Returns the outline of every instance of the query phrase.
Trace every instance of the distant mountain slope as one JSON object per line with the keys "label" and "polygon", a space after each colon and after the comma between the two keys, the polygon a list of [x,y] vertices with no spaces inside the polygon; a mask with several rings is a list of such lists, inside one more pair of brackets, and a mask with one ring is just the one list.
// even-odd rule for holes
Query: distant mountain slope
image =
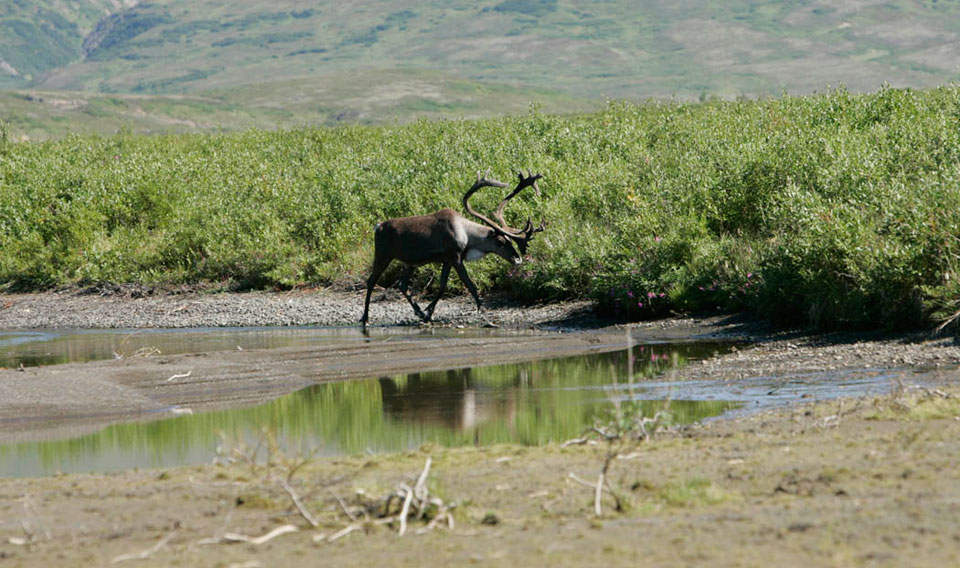
{"label": "distant mountain slope", "polygon": [[[795,2],[659,0],[590,2],[566,0],[493,0],[469,1],[357,0],[350,3],[282,0],[267,3],[250,0],[173,0],[145,2],[119,10],[91,26],[91,14],[109,3],[105,0],[84,0],[85,10],[66,11],[66,0],[12,0],[14,6],[39,5],[36,9],[12,8],[22,25],[36,27],[37,44],[3,42],[0,57],[14,67],[51,71],[41,78],[32,70],[33,86],[110,92],[185,93],[243,84],[361,69],[433,69],[476,80],[530,84],[583,96],[639,97],[674,94],[686,97],[810,91],[841,82],[854,89],[874,89],[883,84],[925,86],[956,80],[960,58],[960,3],[955,0],[808,0]],[[44,56],[29,65],[27,48]]]}
{"label": "distant mountain slope", "polygon": [[603,102],[578,99],[555,92],[464,80],[436,73],[422,72],[375,71],[328,75],[323,77],[248,85],[242,89],[233,88],[209,91],[199,95],[108,94],[35,89],[0,91],[0,117],[15,140],[59,138],[67,134],[111,134],[122,129],[145,134],[167,132],[234,130],[256,127],[266,129],[347,123],[373,123],[406,122],[417,118],[476,117],[527,112],[533,100],[547,113],[582,112],[596,109]]}
{"label": "distant mountain slope", "polygon": [[4,0],[0,6],[0,86],[21,85],[36,79],[39,74],[79,60],[84,37],[91,32],[98,22],[112,13],[135,4],[136,0]]}
{"label": "distant mountain slope", "polygon": [[[156,114],[158,123],[136,121],[142,130],[205,124],[236,128],[255,116],[254,124],[328,123],[337,120],[384,121],[422,116],[493,114],[524,107],[518,100],[550,100],[558,110],[574,109],[609,98],[677,97],[685,99],[805,93],[841,84],[852,90],[874,90],[883,85],[925,87],[960,80],[960,0],[800,0],[789,2],[753,0],[698,1],[690,0],[355,0],[351,2],[292,0],[3,0],[0,7],[0,89],[30,89],[0,100],[0,119],[41,136],[63,131],[75,117],[92,127],[108,128],[140,104],[123,97],[97,98],[97,94],[148,96],[189,95],[218,101],[214,108],[170,99],[161,106],[173,114]],[[47,100],[113,100],[118,104],[59,106],[37,103],[36,91],[47,92]],[[96,108],[113,119],[97,121],[78,115]],[[204,107],[218,120],[204,120]],[[70,90],[73,94],[49,95],[54,90]],[[332,94],[353,93],[337,100]]]}

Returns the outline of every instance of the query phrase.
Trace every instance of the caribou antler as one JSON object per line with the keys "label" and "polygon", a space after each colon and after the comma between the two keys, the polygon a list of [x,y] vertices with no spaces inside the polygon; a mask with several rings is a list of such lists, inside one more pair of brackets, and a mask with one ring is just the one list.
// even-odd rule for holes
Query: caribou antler
{"label": "caribou antler", "polygon": [[529,170],[525,176],[522,171],[517,173],[519,180],[515,189],[500,202],[494,214],[496,222],[477,212],[470,206],[468,199],[480,188],[490,186],[503,188],[508,185],[496,180],[491,180],[486,177],[489,173],[489,169],[484,176],[477,172],[477,180],[464,196],[463,201],[464,208],[471,214],[481,220],[496,231],[512,239],[521,250],[522,255],[526,253],[527,246],[535,234],[544,230],[546,226],[546,222],[542,220],[539,226],[535,227],[529,217],[523,229],[514,228],[507,224],[503,215],[509,201],[527,187],[533,187],[537,196],[542,195],[536,181],[543,177],[541,173],[532,174]]}
{"label": "caribou antler", "polygon": [[511,227],[505,221],[503,215],[506,207],[509,201],[527,187],[533,187],[535,194],[539,197],[541,193],[536,181],[544,176],[540,173],[533,174],[528,170],[526,177],[521,170],[517,172],[519,180],[515,189],[499,203],[494,216],[500,224],[505,233],[513,239],[521,249],[521,253],[525,254],[527,245],[533,238],[535,234],[544,230],[546,226],[546,222],[542,219],[539,226],[535,227],[529,217],[527,220],[525,226],[522,230]]}
{"label": "caribou antler", "polygon": [[504,188],[508,185],[497,180],[488,179],[486,176],[490,174],[489,168],[486,173],[482,175],[478,170],[477,175],[477,180],[473,185],[465,194],[462,199],[463,206],[470,214],[476,217],[495,230],[508,236],[511,236],[509,232],[495,222],[476,211],[471,207],[468,201],[471,196],[478,190],[484,187],[490,187],[488,186]]}
{"label": "caribou antler", "polygon": [[511,229],[508,224],[504,221],[503,214],[506,206],[511,199],[527,187],[533,187],[536,195],[539,197],[541,193],[536,181],[544,176],[540,173],[532,174],[528,171],[526,177],[521,170],[517,172],[519,180],[518,184],[514,190],[500,202],[496,210],[495,217],[505,229],[518,233],[521,232],[516,229]]}

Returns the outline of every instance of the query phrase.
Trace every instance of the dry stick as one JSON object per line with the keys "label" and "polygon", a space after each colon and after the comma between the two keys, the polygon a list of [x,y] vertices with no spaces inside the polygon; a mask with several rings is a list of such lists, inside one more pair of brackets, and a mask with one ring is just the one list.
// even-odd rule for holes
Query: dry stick
{"label": "dry stick", "polygon": [[351,512],[346,504],[332,489],[328,488],[329,493],[331,494],[338,503],[344,512],[352,522],[356,523],[358,520],[356,516]]}
{"label": "dry stick", "polygon": [[401,484],[400,488],[406,491],[406,496],[400,515],[400,527],[398,536],[402,536],[406,533],[407,517],[409,513],[409,509],[413,498],[413,492],[411,488],[405,484]]}
{"label": "dry stick", "polygon": [[415,491],[420,492],[424,486],[429,473],[432,461],[432,459],[429,455],[426,460],[424,468],[417,480],[415,487]]}
{"label": "dry stick", "polygon": [[427,506],[428,491],[425,485],[430,469],[432,461],[432,457],[428,456],[423,470],[418,478],[414,488],[415,495],[420,502],[418,506],[418,519],[423,519],[426,513]]}
{"label": "dry stick", "polygon": [[580,484],[595,490],[596,486],[594,483],[585,480],[574,473],[568,472],[568,477],[572,480]]}
{"label": "dry stick", "polygon": [[594,500],[594,505],[595,511],[598,516],[602,516],[601,501],[601,496],[603,491],[611,492],[609,488],[605,486],[604,473],[600,473],[598,481],[596,484],[584,480],[572,472],[568,472],[568,477],[572,480],[594,490],[595,491]]}
{"label": "dry stick", "polygon": [[266,534],[259,537],[250,537],[246,535],[235,533],[225,533],[222,538],[222,541],[229,542],[243,542],[256,545],[260,545],[273,539],[280,535],[300,531],[296,526],[287,524],[278,527]]}
{"label": "dry stick", "polygon": [[173,375],[166,379],[168,383],[169,382],[175,379],[185,378],[189,377],[192,373],[192,369],[186,373]]}
{"label": "dry stick", "polygon": [[602,516],[601,501],[602,492],[604,488],[604,473],[602,472],[598,475],[598,479],[595,491],[594,504],[595,512],[598,517]]}
{"label": "dry stick", "polygon": [[131,560],[138,560],[147,559],[163,547],[176,535],[177,531],[175,529],[152,547],[139,553],[126,554],[117,556],[111,560],[111,564]]}
{"label": "dry stick", "polygon": [[352,524],[332,535],[327,539],[328,542],[332,542],[340,538],[348,535],[353,532],[361,529],[363,525],[357,524]]}
{"label": "dry stick", "polygon": [[278,477],[274,477],[274,480],[287,492],[295,506],[300,513],[310,524],[314,528],[318,527],[319,523],[306,508],[292,487],[282,478]]}

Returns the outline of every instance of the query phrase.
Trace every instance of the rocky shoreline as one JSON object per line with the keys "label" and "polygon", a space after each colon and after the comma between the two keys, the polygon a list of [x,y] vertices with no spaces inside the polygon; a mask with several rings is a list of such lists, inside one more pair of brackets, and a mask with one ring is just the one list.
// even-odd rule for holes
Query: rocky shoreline
{"label": "rocky shoreline", "polygon": [[[286,326],[307,325],[332,326],[358,325],[363,306],[363,292],[322,290],[279,292],[209,293],[193,291],[180,293],[133,293],[129,291],[69,290],[28,294],[0,294],[0,329],[57,328],[161,328]],[[524,307],[505,298],[493,296],[485,298],[485,310],[481,316],[468,296],[443,299],[438,305],[433,325],[443,325],[531,327],[548,325],[578,327],[601,325],[586,301],[565,302]],[[395,290],[378,290],[371,303],[370,326],[417,325],[418,321],[409,305]]]}

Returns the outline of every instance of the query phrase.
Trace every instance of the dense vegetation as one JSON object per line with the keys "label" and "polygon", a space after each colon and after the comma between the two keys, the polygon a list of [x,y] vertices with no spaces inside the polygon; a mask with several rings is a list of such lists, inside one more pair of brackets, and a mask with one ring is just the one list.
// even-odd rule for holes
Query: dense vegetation
{"label": "dense vegetation", "polygon": [[[81,282],[233,282],[250,286],[288,286],[362,279],[371,259],[373,224],[386,218],[455,207],[478,169],[489,167],[502,179],[517,168],[545,171],[543,199],[519,199],[507,213],[515,219],[544,216],[552,225],[532,244],[532,261],[511,269],[495,259],[471,265],[471,274],[485,288],[497,287],[529,300],[592,296],[601,307],[634,318],[720,306],[820,326],[913,326],[952,312],[960,292],[956,267],[960,244],[960,87],[925,91],[886,89],[862,96],[844,91],[758,102],[612,104],[603,112],[579,116],[550,116],[533,110],[523,117],[418,123],[391,127],[350,127],[211,135],[80,137],[28,145],[0,141],[0,281],[19,290]],[[487,189],[477,202],[489,210],[499,197]]]}

